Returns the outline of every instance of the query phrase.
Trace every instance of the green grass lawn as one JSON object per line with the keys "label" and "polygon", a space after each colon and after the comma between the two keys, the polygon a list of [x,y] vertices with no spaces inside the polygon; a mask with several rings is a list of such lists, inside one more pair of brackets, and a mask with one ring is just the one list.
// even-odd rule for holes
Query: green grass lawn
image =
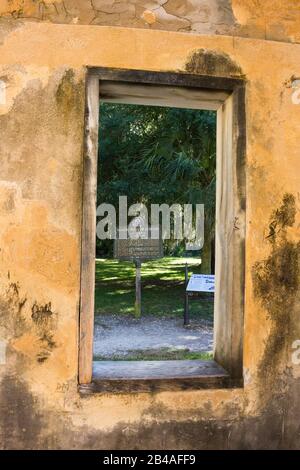
{"label": "green grass lawn", "polygon": [[[182,258],[166,257],[161,259],[142,263],[142,315],[171,316],[183,316],[184,294],[185,289],[184,282],[184,267],[187,260],[189,267],[189,275],[200,272],[200,264],[197,258]],[[97,259],[96,264],[95,309],[97,315],[106,314],[134,314],[135,288],[135,268],[132,262],[122,262],[112,259]],[[200,294],[201,298],[190,302],[190,315],[213,320],[213,300],[208,298],[206,294]]]}

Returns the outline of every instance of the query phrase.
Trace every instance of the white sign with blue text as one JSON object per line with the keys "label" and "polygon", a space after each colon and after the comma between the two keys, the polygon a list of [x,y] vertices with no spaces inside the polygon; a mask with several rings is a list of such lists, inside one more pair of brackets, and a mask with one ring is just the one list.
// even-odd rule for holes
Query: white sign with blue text
{"label": "white sign with blue text", "polygon": [[194,274],[190,277],[186,290],[188,292],[214,292],[215,288],[215,276],[213,275],[203,275]]}

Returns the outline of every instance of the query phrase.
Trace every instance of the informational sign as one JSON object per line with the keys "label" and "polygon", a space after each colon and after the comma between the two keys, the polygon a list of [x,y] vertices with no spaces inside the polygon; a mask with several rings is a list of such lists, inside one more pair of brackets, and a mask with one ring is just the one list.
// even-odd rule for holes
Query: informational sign
{"label": "informational sign", "polygon": [[155,259],[163,257],[163,249],[161,240],[141,239],[129,239],[125,240],[117,239],[116,238],[114,246],[114,257],[120,260],[131,260],[140,259],[141,261]]}
{"label": "informational sign", "polygon": [[212,275],[193,274],[190,278],[186,289],[187,292],[214,292],[215,290],[215,277],[216,276]]}
{"label": "informational sign", "polygon": [[143,261],[161,258],[163,257],[163,242],[161,236],[156,239],[151,239],[149,235],[149,238],[131,238],[123,239],[119,237],[114,241],[114,257],[117,259],[126,261],[133,261],[138,260]]}
{"label": "informational sign", "polygon": [[[138,319],[141,315],[142,309],[141,274],[141,263],[145,261],[164,257],[163,256],[163,244],[160,228],[153,228],[150,230],[142,226],[142,228],[137,235],[133,232],[136,236],[133,238],[130,237],[130,231],[126,230],[118,230],[117,237],[114,242],[114,257],[119,260],[130,261],[135,262],[136,272],[136,289],[135,314]],[[141,224],[139,222],[139,228],[141,228]],[[150,235],[154,237],[152,239]]]}

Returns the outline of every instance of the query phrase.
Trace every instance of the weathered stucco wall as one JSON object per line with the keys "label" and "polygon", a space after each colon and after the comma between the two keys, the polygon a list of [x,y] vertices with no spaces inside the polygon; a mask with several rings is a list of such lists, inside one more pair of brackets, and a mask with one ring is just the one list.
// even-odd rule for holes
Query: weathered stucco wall
{"label": "weathered stucco wall", "polygon": [[[199,448],[261,448],[300,447],[300,366],[292,363],[292,342],[300,338],[299,311],[299,236],[300,232],[299,155],[300,105],[292,104],[291,78],[299,75],[300,45],[295,44],[219,35],[195,35],[139,29],[10,21],[4,20],[0,30],[0,80],[6,84],[6,96],[0,103],[0,146],[1,164],[0,189],[0,336],[7,341],[6,364],[0,364],[0,448]],[[85,65],[164,71],[185,71],[192,54],[199,49],[228,54],[241,69],[247,80],[247,209],[244,389],[171,392],[151,394],[114,395],[105,394],[81,398],[77,391],[80,243]],[[243,3],[244,18],[252,17],[251,2],[235,2],[234,12]],[[275,11],[273,18],[275,23],[278,17]]]}

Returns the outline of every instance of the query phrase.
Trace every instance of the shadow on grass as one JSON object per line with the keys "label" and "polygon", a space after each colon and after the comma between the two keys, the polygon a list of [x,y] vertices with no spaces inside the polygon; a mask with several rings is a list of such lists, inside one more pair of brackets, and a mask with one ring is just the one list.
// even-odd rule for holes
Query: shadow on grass
{"label": "shadow on grass", "polygon": [[[142,305],[143,315],[168,316],[178,317],[183,316],[185,286],[184,275],[185,258],[174,258],[166,257],[161,259],[142,263]],[[132,262],[122,262],[112,259],[98,259],[96,263],[95,308],[96,315],[111,314],[129,315],[134,314],[135,290],[135,268]],[[201,294],[199,298],[190,302],[190,316],[213,321],[213,299],[209,298],[205,294]],[[199,260],[189,258],[188,263],[193,265],[189,268],[189,274],[200,274],[200,267]]]}

